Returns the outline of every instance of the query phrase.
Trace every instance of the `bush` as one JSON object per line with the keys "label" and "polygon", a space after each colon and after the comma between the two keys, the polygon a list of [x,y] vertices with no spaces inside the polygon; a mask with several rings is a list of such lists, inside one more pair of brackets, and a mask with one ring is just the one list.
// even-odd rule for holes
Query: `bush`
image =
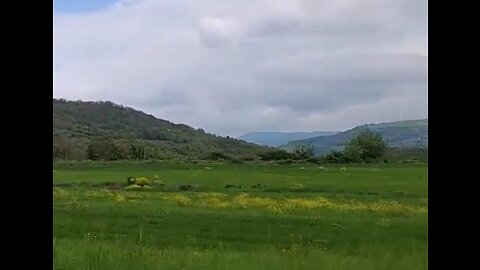
{"label": "bush", "polygon": [[213,151],[208,153],[207,153],[205,157],[208,160],[212,160],[216,161],[221,160],[226,160],[230,159],[227,155],[220,151]]}
{"label": "bush", "polygon": [[162,186],[166,186],[165,185],[162,180],[156,180],[153,182],[154,184],[155,185],[164,187]]}
{"label": "bush", "polygon": [[128,186],[135,184],[136,180],[135,177],[128,177],[127,181],[127,185],[130,185]]}
{"label": "bush", "polygon": [[293,156],[292,154],[287,152],[288,151],[280,150],[272,150],[267,152],[259,154],[260,158],[264,161],[283,160],[291,159]]}
{"label": "bush", "polygon": [[132,184],[132,185],[126,187],[125,190],[130,191],[137,191],[146,190],[150,190],[153,188],[149,185],[147,185],[141,186],[136,184]]}
{"label": "bush", "polygon": [[129,186],[134,185],[143,186],[147,186],[145,185],[151,186],[151,184],[149,180],[147,178],[143,177],[136,178],[134,177],[128,177],[127,181],[127,185]]}
{"label": "bush", "polygon": [[241,155],[237,158],[241,161],[252,161],[257,159],[257,156],[252,154],[243,154],[245,155]]}
{"label": "bush", "polygon": [[302,184],[294,184],[290,186],[290,189],[294,190],[298,191],[296,190],[301,190],[305,189],[305,186]]}
{"label": "bush", "polygon": [[291,159],[285,159],[287,160],[282,160],[278,162],[279,164],[284,165],[288,165],[293,163],[293,160]]}
{"label": "bush", "polygon": [[326,155],[325,154],[324,161],[327,163],[345,163],[345,158],[342,152],[338,151],[333,151]]}
{"label": "bush", "polygon": [[321,164],[323,160],[319,157],[311,157],[307,159],[307,162],[317,164]]}
{"label": "bush", "polygon": [[252,187],[252,188],[256,188],[261,189],[266,188],[266,186],[259,183],[253,186]]}
{"label": "bush", "polygon": [[137,178],[135,182],[135,184],[136,184],[140,186],[144,186],[148,185],[149,186],[151,185],[149,180],[148,179],[144,177],[139,177],[141,178]]}
{"label": "bush", "polygon": [[188,191],[192,190],[192,186],[187,184],[188,185],[182,185],[178,188],[182,191]]}
{"label": "bush", "polygon": [[128,191],[133,191],[142,190],[143,188],[143,187],[136,184],[133,184],[128,186],[124,189]]}

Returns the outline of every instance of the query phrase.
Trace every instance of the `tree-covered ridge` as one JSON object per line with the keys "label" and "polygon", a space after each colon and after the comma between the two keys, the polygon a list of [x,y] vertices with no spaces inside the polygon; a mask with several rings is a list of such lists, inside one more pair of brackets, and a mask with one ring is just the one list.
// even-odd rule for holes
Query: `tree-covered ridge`
{"label": "tree-covered ridge", "polygon": [[61,159],[75,159],[80,160],[95,157],[102,159],[137,159],[183,157],[202,158],[213,152],[229,156],[243,158],[256,156],[270,150],[267,148],[233,138],[217,136],[205,132],[201,129],[196,129],[184,124],[177,124],[163,120],[134,109],[109,102],[94,102],[72,101],[53,99],[53,157]]}
{"label": "tree-covered ridge", "polygon": [[422,120],[413,120],[393,122],[378,124],[369,124],[358,126],[352,129],[336,134],[328,136],[319,136],[297,141],[293,141],[286,145],[279,147],[282,149],[292,150],[296,145],[301,144],[311,145],[314,149],[315,155],[321,155],[329,153],[331,151],[342,151],[346,143],[357,136],[361,133],[367,130],[380,134],[383,138],[389,147],[404,148],[428,148],[428,119],[424,119]]}

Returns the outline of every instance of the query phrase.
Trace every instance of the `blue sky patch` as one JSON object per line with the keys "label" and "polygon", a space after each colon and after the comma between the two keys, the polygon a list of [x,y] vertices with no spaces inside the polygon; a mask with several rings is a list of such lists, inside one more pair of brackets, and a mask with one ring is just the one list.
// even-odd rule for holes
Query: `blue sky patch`
{"label": "blue sky patch", "polygon": [[99,10],[107,7],[113,4],[119,0],[54,0],[54,11],[64,13],[74,13],[89,12]]}

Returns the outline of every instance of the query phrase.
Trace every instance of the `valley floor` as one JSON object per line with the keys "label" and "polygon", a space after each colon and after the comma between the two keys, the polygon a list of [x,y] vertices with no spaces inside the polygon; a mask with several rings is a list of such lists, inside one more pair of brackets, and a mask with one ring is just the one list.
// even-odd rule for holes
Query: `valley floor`
{"label": "valley floor", "polygon": [[[307,269],[427,269],[428,202],[427,181],[427,164],[376,164],[341,167],[330,165],[287,165],[153,162],[149,163],[55,163],[54,168],[54,269]],[[124,191],[128,176],[142,176],[158,180],[151,191]],[[180,185],[192,185],[192,191],[180,191]]]}

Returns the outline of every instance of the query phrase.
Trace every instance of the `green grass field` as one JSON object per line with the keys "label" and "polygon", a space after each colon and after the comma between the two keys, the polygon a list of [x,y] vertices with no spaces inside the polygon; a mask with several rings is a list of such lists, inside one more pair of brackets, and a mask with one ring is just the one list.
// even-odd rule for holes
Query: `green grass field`
{"label": "green grass field", "polygon": [[[340,166],[307,164],[297,165],[158,162],[142,163],[54,163],[54,269],[301,269],[427,269],[428,231],[428,176],[426,164],[376,164],[348,166],[343,171]],[[165,184],[150,191],[124,191],[128,176],[143,176],[152,179],[156,174]],[[192,191],[180,191],[179,186],[186,184],[193,186]],[[262,184],[264,188],[252,188],[257,184]],[[226,190],[225,185],[235,186]]]}

